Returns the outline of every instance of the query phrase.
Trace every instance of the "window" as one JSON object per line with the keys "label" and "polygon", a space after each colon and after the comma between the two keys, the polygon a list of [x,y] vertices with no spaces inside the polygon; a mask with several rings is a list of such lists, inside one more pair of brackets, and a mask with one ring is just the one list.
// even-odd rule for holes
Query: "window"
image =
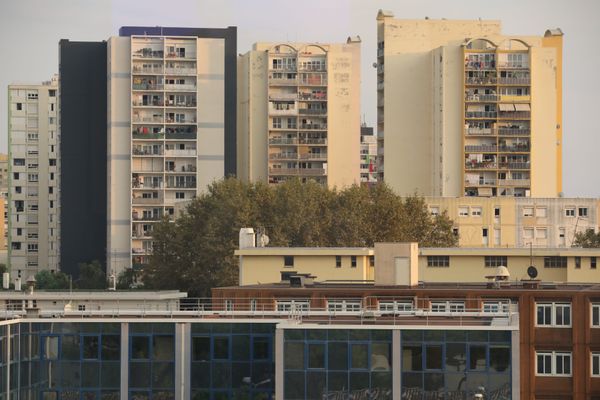
{"label": "window", "polygon": [[575,215],[575,208],[573,207],[567,207],[569,208],[565,208],[565,216],[570,217],[574,217]]}
{"label": "window", "polygon": [[566,268],[567,266],[567,257],[559,256],[547,256],[549,257],[544,257],[544,268]]}
{"label": "window", "polygon": [[460,207],[459,206],[458,211],[459,216],[464,217],[468,216],[469,214],[469,208],[467,207]]}
{"label": "window", "polygon": [[534,208],[532,207],[524,207],[523,210],[523,217],[533,217],[534,215]]}
{"label": "window", "polygon": [[351,311],[361,311],[361,300],[328,300],[327,305],[328,311],[332,312]]}
{"label": "window", "polygon": [[488,228],[482,228],[482,237],[487,238],[488,236]]}
{"label": "window", "polygon": [[596,257],[590,257],[590,268],[592,269],[596,269],[597,265],[597,261]]}
{"label": "window", "polygon": [[13,161],[13,165],[16,166],[25,166],[25,159],[17,158],[16,157]]}
{"label": "window", "polygon": [[544,207],[539,207],[541,208],[536,208],[536,217],[541,218],[546,218],[547,214],[547,209]]}
{"label": "window", "polygon": [[176,192],[175,195],[176,199],[185,199],[185,192]]}
{"label": "window", "polygon": [[507,256],[485,256],[485,267],[494,267],[503,266],[508,267]]}
{"label": "window", "polygon": [[497,207],[494,210],[494,216],[496,217],[500,217],[500,209],[501,208]]}
{"label": "window", "polygon": [[575,267],[576,269],[580,269],[581,267],[581,257],[575,257]]}
{"label": "window", "polygon": [[465,305],[464,301],[432,301],[430,308],[431,312],[465,312]]}
{"label": "window", "polygon": [[523,231],[523,238],[528,239],[532,239],[534,235],[534,229],[532,228],[524,228]]}
{"label": "window", "polygon": [[355,256],[351,256],[351,266],[352,268],[356,268],[357,266],[357,257]]}
{"label": "window", "polygon": [[536,238],[542,239],[546,239],[547,237],[547,228],[536,228]]}
{"label": "window", "polygon": [[571,352],[554,352],[549,351],[545,352],[536,352],[536,375],[565,376],[571,376],[572,356]]}
{"label": "window", "polygon": [[600,327],[600,303],[596,303],[598,304],[592,304],[591,311],[592,312],[591,323],[592,327]]}
{"label": "window", "polygon": [[591,354],[591,375],[594,377],[600,377],[600,354],[599,352],[595,352]]}
{"label": "window", "polygon": [[16,103],[16,110],[18,111],[22,111],[23,109],[23,103]]}
{"label": "window", "polygon": [[375,265],[375,256],[369,256],[369,267],[374,267]]}
{"label": "window", "polygon": [[341,268],[342,264],[342,257],[340,256],[335,256],[336,268]]}
{"label": "window", "polygon": [[427,256],[427,266],[430,267],[449,267],[449,256]]}
{"label": "window", "polygon": [[472,207],[471,210],[471,215],[474,216],[481,216],[482,214],[482,208],[480,207]]}
{"label": "window", "polygon": [[436,206],[435,207],[431,206],[433,207],[430,207],[430,213],[432,216],[436,216],[440,214],[440,208]]}
{"label": "window", "polygon": [[498,301],[484,301],[483,304],[482,311],[485,313],[498,313],[500,312],[505,313],[509,312],[509,304],[508,302]]}
{"label": "window", "polygon": [[411,312],[413,309],[413,305],[412,301],[379,301],[379,311],[402,312]]}
{"label": "window", "polygon": [[284,266],[287,267],[293,267],[294,265],[294,257],[292,256],[284,256]]}
{"label": "window", "polygon": [[282,125],[282,119],[280,118],[273,118],[272,125],[273,128],[277,129],[281,129]]}
{"label": "window", "polygon": [[309,311],[310,307],[309,306],[309,300],[276,300],[277,311]]}
{"label": "window", "polygon": [[587,217],[588,215],[588,208],[586,207],[581,207],[578,209],[578,213],[579,217]]}
{"label": "window", "polygon": [[536,326],[566,327],[571,327],[571,303],[559,303],[549,302],[547,303],[536,303]]}

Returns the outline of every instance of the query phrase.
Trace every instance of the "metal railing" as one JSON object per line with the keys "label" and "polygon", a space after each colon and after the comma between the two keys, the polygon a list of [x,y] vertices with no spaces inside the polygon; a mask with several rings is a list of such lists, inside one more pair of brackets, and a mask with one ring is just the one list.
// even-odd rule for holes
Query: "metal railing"
{"label": "metal railing", "polygon": [[530,186],[531,181],[529,180],[531,179],[502,179],[498,180],[498,185],[505,186]]}
{"label": "metal railing", "polygon": [[496,169],[497,167],[497,163],[495,162],[469,162],[465,163],[465,168],[468,169]]}
{"label": "metal railing", "polygon": [[466,180],[465,182],[465,186],[492,186],[496,185],[496,180],[494,179],[485,179],[481,180],[472,180],[474,181]]}
{"label": "metal railing", "polygon": [[498,84],[517,85],[530,85],[530,78],[526,78],[506,77],[502,77],[498,78]]}
{"label": "metal railing", "polygon": [[499,96],[495,94],[470,94],[466,96],[466,101],[475,102],[494,102],[499,100]]}
{"label": "metal railing", "polygon": [[507,163],[501,163],[500,162],[499,167],[503,169],[530,169],[530,163],[528,162],[509,162]]}
{"label": "metal railing", "polygon": [[491,135],[495,134],[495,131],[491,128],[482,128],[468,127],[470,128],[466,128],[466,130],[465,134],[468,135]]}
{"label": "metal railing", "polygon": [[465,152],[496,152],[498,148],[496,145],[466,145],[465,148]]}
{"label": "metal railing", "polygon": [[477,85],[493,85],[497,83],[497,78],[495,77],[467,77],[465,78],[465,82],[466,84]]}
{"label": "metal railing", "polygon": [[530,118],[531,114],[531,112],[527,111],[501,111],[498,116],[499,118],[512,119]]}
{"label": "metal railing", "polygon": [[497,116],[497,112],[493,111],[468,111],[464,114],[466,118],[496,118]]}
{"label": "metal railing", "polygon": [[499,135],[510,136],[526,136],[530,135],[530,129],[528,128],[498,128],[498,133]]}
{"label": "metal railing", "polygon": [[301,109],[303,108],[299,109],[299,114],[302,115],[323,115],[327,114],[327,110],[325,109]]}

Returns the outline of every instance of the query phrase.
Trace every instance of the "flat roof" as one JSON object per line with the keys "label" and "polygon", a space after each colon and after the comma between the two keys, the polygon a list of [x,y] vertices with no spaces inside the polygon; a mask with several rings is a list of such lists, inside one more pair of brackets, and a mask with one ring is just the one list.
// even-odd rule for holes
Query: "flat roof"
{"label": "flat roof", "polygon": [[261,255],[294,256],[298,255],[315,256],[355,255],[359,256],[374,255],[374,248],[362,247],[256,247],[252,248],[244,248],[235,251],[234,255],[241,256],[254,255],[256,256]]}
{"label": "flat roof", "polygon": [[0,300],[17,300],[21,299],[50,300],[83,300],[98,301],[143,300],[147,301],[158,300],[175,300],[183,298],[187,298],[187,293],[175,290],[163,291],[137,291],[133,290],[123,291],[110,291],[106,290],[98,291],[74,290],[73,292],[62,290],[53,291],[49,290],[35,290],[30,294],[27,288],[21,291],[9,290],[0,290]]}
{"label": "flat roof", "polygon": [[532,247],[534,248],[525,247],[495,248],[481,247],[449,247],[445,248],[419,248],[419,255],[463,255],[467,256],[471,255],[476,256],[496,255],[517,256],[528,256],[532,255],[533,257],[548,256],[600,256],[600,248],[559,247]]}

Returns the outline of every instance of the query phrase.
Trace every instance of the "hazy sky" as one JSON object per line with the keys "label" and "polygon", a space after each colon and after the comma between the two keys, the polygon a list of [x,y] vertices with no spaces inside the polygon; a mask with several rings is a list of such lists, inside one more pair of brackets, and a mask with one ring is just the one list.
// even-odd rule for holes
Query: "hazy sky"
{"label": "hazy sky", "polygon": [[376,15],[379,8],[393,11],[396,18],[419,19],[423,17],[457,19],[497,19],[502,21],[503,33],[511,35],[542,35],[547,28],[560,27],[564,33],[563,131],[564,135],[564,194],[570,197],[587,196],[600,197],[600,125],[592,117],[596,115],[600,88],[600,52],[597,47],[600,36],[600,0],[507,0],[492,2],[477,0],[307,0],[297,1],[273,0],[59,0],[0,0],[0,52],[3,61],[0,67],[0,85],[4,94],[0,95],[0,152],[7,151],[7,85],[14,82],[38,82],[49,79],[58,69],[58,41],[62,38],[79,41],[99,41],[118,34],[118,28],[124,25],[211,27],[238,26],[238,53],[245,53],[256,41],[344,42],[349,35],[359,35],[362,39],[362,111],[368,124],[372,126],[376,118],[376,71],[371,65],[376,59]]}

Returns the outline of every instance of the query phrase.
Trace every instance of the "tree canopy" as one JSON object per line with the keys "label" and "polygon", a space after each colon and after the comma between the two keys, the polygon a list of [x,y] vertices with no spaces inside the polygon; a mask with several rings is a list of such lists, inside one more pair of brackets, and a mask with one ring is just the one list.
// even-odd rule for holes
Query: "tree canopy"
{"label": "tree canopy", "polygon": [[401,242],[416,241],[423,247],[455,246],[458,240],[452,232],[452,222],[446,214],[431,216],[427,209],[424,199],[416,195],[404,198],[397,196],[384,183],[371,187],[353,186],[341,191],[331,190],[314,182],[302,183],[296,179],[273,187],[260,183],[244,183],[234,178],[228,178],[211,184],[205,193],[192,201],[184,212],[173,223],[165,219],[154,226],[153,236],[154,240],[153,254],[143,276],[144,286],[151,289],[180,289],[196,296],[208,296],[212,287],[237,284],[238,260],[233,253],[238,247],[239,230],[243,227],[265,228],[272,246],[315,246],[332,247],[336,246],[363,247],[373,246],[375,242]]}
{"label": "tree canopy", "polygon": [[589,229],[585,232],[577,232],[574,237],[573,247],[594,248],[600,248],[600,232],[595,233],[593,229]]}

